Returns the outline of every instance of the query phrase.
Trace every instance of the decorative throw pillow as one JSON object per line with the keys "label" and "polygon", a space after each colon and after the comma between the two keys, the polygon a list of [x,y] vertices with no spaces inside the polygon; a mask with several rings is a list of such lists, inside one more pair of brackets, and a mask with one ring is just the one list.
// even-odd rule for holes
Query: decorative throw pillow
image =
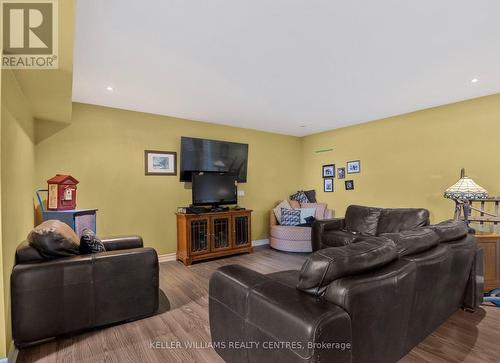
{"label": "decorative throw pillow", "polygon": [[287,200],[283,200],[273,209],[275,216],[279,224],[281,224],[281,210],[282,208],[287,209],[292,209],[292,208]]}
{"label": "decorative throw pillow", "polygon": [[295,226],[299,224],[300,224],[301,211],[299,210],[290,209],[282,208],[281,213],[281,225],[286,226]]}
{"label": "decorative throw pillow", "polygon": [[313,208],[316,210],[315,217],[316,219],[320,220],[324,219],[325,213],[327,208],[327,204],[325,203],[302,203],[301,206],[301,208]]}
{"label": "decorative throw pillow", "polygon": [[305,223],[302,223],[297,226],[301,227],[312,227],[312,223],[316,220],[314,217],[309,217],[305,219]]}
{"label": "decorative throw pillow", "polygon": [[304,191],[304,192],[310,203],[317,203],[316,197],[316,193],[315,190],[311,190],[307,191]]}
{"label": "decorative throw pillow", "polygon": [[53,259],[62,257],[66,257],[79,254],[79,241],[75,232],[66,224],[58,220],[48,220],[34,228],[28,235],[27,240],[30,246],[34,248],[46,259]]}
{"label": "decorative throw pillow", "polygon": [[306,223],[306,219],[309,217],[314,217],[316,212],[316,208],[301,208],[299,209],[300,213],[300,222],[301,224]]}
{"label": "decorative throw pillow", "polygon": [[305,191],[297,191],[296,193],[290,196],[291,201],[292,200],[295,200],[299,202],[300,203],[308,203],[309,201],[309,200],[304,192]]}
{"label": "decorative throw pillow", "polygon": [[105,247],[101,240],[97,237],[93,231],[87,228],[82,231],[82,235],[80,241],[80,254],[88,254],[102,252],[106,251]]}
{"label": "decorative throw pillow", "polygon": [[299,209],[300,207],[300,203],[298,201],[294,200],[289,200],[289,203],[292,209]]}

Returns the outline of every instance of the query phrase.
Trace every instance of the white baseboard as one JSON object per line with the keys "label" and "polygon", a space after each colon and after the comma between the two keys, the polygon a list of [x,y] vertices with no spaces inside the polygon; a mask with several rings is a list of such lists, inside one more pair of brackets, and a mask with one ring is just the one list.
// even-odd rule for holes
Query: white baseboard
{"label": "white baseboard", "polygon": [[168,254],[159,255],[158,258],[158,259],[160,263],[165,262],[172,261],[176,261],[176,253],[170,253]]}
{"label": "white baseboard", "polygon": [[12,341],[8,354],[9,355],[5,358],[0,359],[0,363],[15,363],[17,360],[18,355],[19,351],[15,346],[13,342]]}
{"label": "white baseboard", "polygon": [[262,239],[260,240],[254,240],[252,241],[252,245],[253,247],[257,246],[268,245],[269,243],[269,239]]}

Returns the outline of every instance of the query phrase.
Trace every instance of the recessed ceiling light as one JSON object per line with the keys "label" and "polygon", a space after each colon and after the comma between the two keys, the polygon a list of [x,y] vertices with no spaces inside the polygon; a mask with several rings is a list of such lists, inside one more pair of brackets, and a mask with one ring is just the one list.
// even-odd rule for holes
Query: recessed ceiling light
{"label": "recessed ceiling light", "polygon": [[480,80],[477,78],[473,78],[471,81],[471,83],[476,83]]}
{"label": "recessed ceiling light", "polygon": [[107,91],[113,91],[113,87],[109,86],[106,87]]}

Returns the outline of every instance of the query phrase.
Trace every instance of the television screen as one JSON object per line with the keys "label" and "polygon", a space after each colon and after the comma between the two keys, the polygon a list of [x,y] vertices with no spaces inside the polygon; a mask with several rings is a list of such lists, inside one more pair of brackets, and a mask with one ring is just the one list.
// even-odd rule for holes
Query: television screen
{"label": "television screen", "polygon": [[192,193],[193,205],[216,205],[237,204],[237,181],[235,175],[214,173],[194,173],[192,176]]}
{"label": "television screen", "polygon": [[236,175],[238,182],[247,182],[247,174],[248,144],[219,141],[186,137],[181,137],[180,181],[191,181],[191,174],[198,172],[219,172],[230,173]]}

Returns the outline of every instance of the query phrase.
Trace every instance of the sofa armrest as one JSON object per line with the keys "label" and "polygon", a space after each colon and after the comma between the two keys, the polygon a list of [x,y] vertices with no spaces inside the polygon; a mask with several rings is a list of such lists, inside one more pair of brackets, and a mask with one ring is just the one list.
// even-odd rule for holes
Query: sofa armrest
{"label": "sofa armrest", "polygon": [[311,237],[312,243],[312,250],[313,252],[321,249],[322,243],[322,236],[324,232],[331,230],[340,230],[344,228],[345,223],[344,218],[333,218],[335,219],[315,220],[312,225],[312,233]]}
{"label": "sofa armrest", "polygon": [[127,236],[122,236],[108,237],[101,239],[101,240],[105,247],[107,251],[122,250],[126,249],[139,248],[143,248],[143,240],[141,236],[135,235],[131,235]]}
{"label": "sofa armrest", "polygon": [[95,254],[94,269],[95,318],[95,325],[104,325],[121,321],[135,319],[151,315],[157,312],[159,304],[159,261],[155,249],[148,247],[104,252]]}
{"label": "sofa armrest", "polygon": [[[241,266],[231,265],[218,270],[211,276],[209,288],[209,313],[211,334],[216,350],[226,362],[299,361],[335,361],[344,362],[351,361],[351,332],[349,315],[340,307],[301,292],[294,288],[271,279],[264,275]],[[231,349],[230,342],[253,342],[257,343],[242,349]],[[328,348],[320,343],[329,343]],[[276,345],[268,345],[274,341]]]}

